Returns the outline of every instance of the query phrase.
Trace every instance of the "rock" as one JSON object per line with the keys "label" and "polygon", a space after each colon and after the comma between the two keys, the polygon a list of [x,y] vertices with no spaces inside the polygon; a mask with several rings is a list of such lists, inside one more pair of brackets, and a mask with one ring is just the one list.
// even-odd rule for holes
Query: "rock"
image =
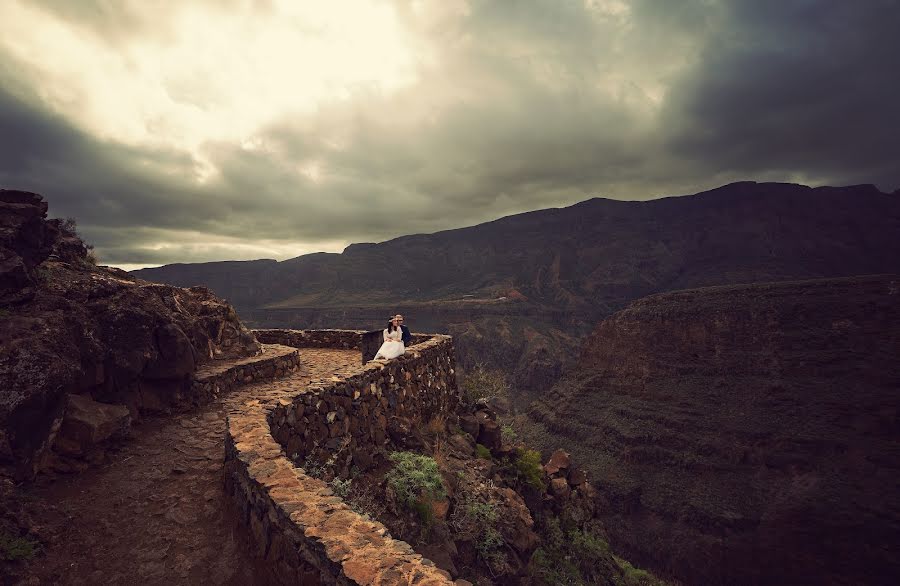
{"label": "rock", "polygon": [[549,475],[554,475],[558,473],[562,470],[568,469],[570,464],[570,457],[568,453],[560,449],[558,449],[552,454],[550,459],[544,466],[544,471]]}
{"label": "rock", "polygon": [[467,456],[473,454],[475,449],[475,440],[470,434],[466,433],[467,434],[453,434],[448,437],[448,445],[461,454]]}
{"label": "rock", "polygon": [[572,487],[577,487],[585,483],[587,479],[586,474],[581,470],[574,467],[569,469],[567,477],[568,482]]}
{"label": "rock", "polygon": [[[52,443],[52,423],[60,418],[67,404],[66,394],[90,396],[103,404],[128,405],[135,418],[144,410],[164,411],[176,407],[187,407],[202,398],[184,394],[192,388],[188,379],[199,365],[218,358],[237,358],[259,354],[261,346],[239,320],[232,307],[201,286],[185,289],[141,281],[119,270],[95,266],[86,259],[86,246],[62,221],[46,220],[47,205],[38,194],[0,190],[0,332],[0,433],[5,440],[3,450],[10,454],[19,475],[30,476],[47,461],[43,456]],[[67,447],[67,438],[59,444]]]}
{"label": "rock", "polygon": [[564,498],[570,494],[571,490],[567,481],[565,478],[553,478],[550,483],[550,491],[555,497]]}
{"label": "rock", "polygon": [[355,449],[352,456],[354,466],[355,465],[363,472],[367,471],[373,467],[375,462],[371,455],[359,449]]}
{"label": "rock", "polygon": [[186,334],[175,323],[168,323],[156,329],[155,336],[157,351],[157,357],[144,368],[141,376],[152,379],[171,379],[183,377],[195,371],[195,356],[196,352]]}
{"label": "rock", "polygon": [[487,419],[481,424],[479,433],[476,441],[494,452],[501,447],[501,428],[497,422],[489,419]]}
{"label": "rock", "polygon": [[533,530],[534,522],[529,510],[521,496],[510,488],[502,488],[497,493],[501,499],[499,506],[501,510],[498,516],[499,528],[505,542],[511,546],[522,559],[528,559],[541,540]]}
{"label": "rock", "polygon": [[110,439],[124,437],[128,433],[131,420],[129,410],[125,406],[99,403],[87,397],[78,395],[69,395],[61,428],[54,444],[57,451],[66,455],[84,455],[92,448]]}
{"label": "rock", "polygon": [[0,303],[18,303],[32,298],[35,293],[34,287],[38,284],[38,278],[35,268],[51,254],[54,237],[58,235],[56,229],[45,221],[48,206],[40,195],[24,191],[0,190]]}
{"label": "rock", "polygon": [[480,424],[474,415],[464,415],[459,417],[459,424],[461,429],[470,435],[475,439],[477,439],[480,431]]}

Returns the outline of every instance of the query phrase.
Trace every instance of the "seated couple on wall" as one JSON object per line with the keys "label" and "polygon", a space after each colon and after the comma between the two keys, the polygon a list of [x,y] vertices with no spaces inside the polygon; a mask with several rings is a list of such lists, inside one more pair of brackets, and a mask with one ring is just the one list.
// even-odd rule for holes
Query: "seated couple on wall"
{"label": "seated couple on wall", "polygon": [[407,326],[403,325],[404,320],[402,315],[398,314],[392,317],[383,331],[383,343],[376,354],[374,360],[389,360],[400,356],[404,354],[406,347],[410,344],[412,336]]}

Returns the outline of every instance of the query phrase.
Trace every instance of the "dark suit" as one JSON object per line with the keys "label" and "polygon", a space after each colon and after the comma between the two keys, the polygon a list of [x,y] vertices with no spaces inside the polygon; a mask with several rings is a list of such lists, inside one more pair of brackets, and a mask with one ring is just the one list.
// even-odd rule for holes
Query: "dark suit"
{"label": "dark suit", "polygon": [[402,340],[404,347],[408,347],[410,345],[412,337],[409,329],[406,325],[401,325],[402,336]]}

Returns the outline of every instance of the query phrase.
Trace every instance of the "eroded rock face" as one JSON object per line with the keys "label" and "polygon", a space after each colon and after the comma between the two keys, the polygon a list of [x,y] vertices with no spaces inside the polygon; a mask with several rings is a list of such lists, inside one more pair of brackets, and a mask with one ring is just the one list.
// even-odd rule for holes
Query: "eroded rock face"
{"label": "eroded rock face", "polygon": [[36,194],[2,191],[0,197],[0,264],[11,269],[0,276],[0,461],[14,461],[24,473],[40,468],[56,431],[67,424],[62,420],[67,394],[83,395],[95,401],[126,406],[132,418],[149,409],[166,409],[174,406],[170,398],[189,399],[190,375],[198,365],[215,359],[256,355],[261,348],[252,333],[244,327],[231,306],[202,287],[185,289],[138,280],[119,270],[95,266],[87,259],[87,249],[76,235],[61,228],[59,220],[46,220],[47,204]]}
{"label": "eroded rock face", "polygon": [[[583,351],[580,368],[531,409],[533,416],[584,465],[602,496],[600,509],[613,543],[634,561],[698,584],[884,583],[885,576],[898,575],[898,564],[883,544],[900,542],[900,494],[896,489],[900,466],[897,450],[900,367],[900,277],[885,276],[699,289],[652,296],[638,301],[601,323]],[[582,475],[572,470],[565,476],[576,483]],[[566,492],[562,482],[554,480],[556,491]],[[564,469],[551,459],[561,479]]]}
{"label": "eroded rock face", "polygon": [[9,302],[22,301],[33,297],[36,281],[35,268],[50,255],[56,228],[45,221],[48,206],[40,195],[28,192],[8,190],[0,190],[0,302]]}

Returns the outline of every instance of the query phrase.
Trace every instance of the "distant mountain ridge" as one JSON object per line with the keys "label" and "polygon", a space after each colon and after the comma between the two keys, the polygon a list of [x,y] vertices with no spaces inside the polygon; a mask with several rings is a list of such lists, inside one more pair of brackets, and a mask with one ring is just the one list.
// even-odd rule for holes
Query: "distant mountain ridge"
{"label": "distant mountain ridge", "polygon": [[[716,284],[885,272],[897,268],[900,244],[900,198],[869,185],[813,188],[790,184],[742,182],[694,195],[643,201],[624,201],[595,198],[569,207],[532,211],[465,228],[399,237],[382,243],[349,245],[343,253],[314,253],[279,262],[266,260],[167,265],[133,272],[142,278],[185,286],[204,284],[242,308],[336,306],[449,300],[472,294],[477,299],[493,299],[509,293],[537,304],[575,309],[606,305],[618,307],[628,300],[660,291]],[[390,287],[386,282],[388,273],[394,275]]]}
{"label": "distant mountain ridge", "polygon": [[545,389],[577,353],[579,342],[600,320],[635,299],[660,292],[704,286],[900,272],[900,198],[869,185],[812,188],[795,184],[741,182],[693,195],[642,201],[591,199],[569,207],[532,211],[465,228],[405,236],[381,243],[350,244],[343,253],[314,253],[279,262],[268,260],[173,265],[135,271],[140,278],[182,286],[205,285],[234,304],[249,323],[269,327],[378,327],[388,314],[403,306],[412,326],[448,332],[456,337],[458,356],[464,368],[481,361],[507,369],[517,387]]}

